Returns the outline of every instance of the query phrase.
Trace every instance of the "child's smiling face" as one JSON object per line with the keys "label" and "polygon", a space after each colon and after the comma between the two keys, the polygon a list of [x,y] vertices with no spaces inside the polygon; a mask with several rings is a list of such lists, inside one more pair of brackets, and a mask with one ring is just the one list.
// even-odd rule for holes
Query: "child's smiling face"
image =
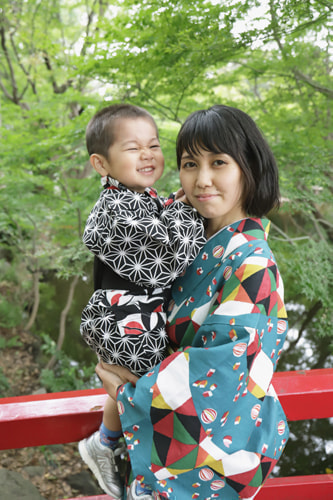
{"label": "child's smiling face", "polygon": [[120,182],[133,191],[144,192],[145,188],[152,186],[160,178],[163,173],[164,167],[164,158],[159,141],[157,130],[153,122],[145,118],[140,117],[138,118],[119,118],[114,125],[114,131],[115,139],[112,145],[109,147],[107,159],[103,157],[103,167],[105,171],[105,175],[109,175]]}

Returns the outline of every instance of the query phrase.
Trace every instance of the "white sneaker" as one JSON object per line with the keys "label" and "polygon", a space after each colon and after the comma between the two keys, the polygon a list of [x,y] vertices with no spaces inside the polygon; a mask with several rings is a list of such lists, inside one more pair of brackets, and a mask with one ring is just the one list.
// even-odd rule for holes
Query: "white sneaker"
{"label": "white sneaker", "polygon": [[101,488],[104,492],[118,500],[122,499],[123,487],[118,471],[118,468],[114,457],[121,454],[124,452],[124,446],[119,446],[114,450],[101,444],[100,439],[100,435],[99,430],[89,437],[79,442],[78,449],[83,460],[88,466],[95,476]]}
{"label": "white sneaker", "polygon": [[153,494],[149,494],[144,492],[137,493],[136,488],[137,484],[138,484],[136,480],[134,480],[131,484],[127,497],[127,500],[153,500],[160,497],[153,496],[154,492],[150,492]]}

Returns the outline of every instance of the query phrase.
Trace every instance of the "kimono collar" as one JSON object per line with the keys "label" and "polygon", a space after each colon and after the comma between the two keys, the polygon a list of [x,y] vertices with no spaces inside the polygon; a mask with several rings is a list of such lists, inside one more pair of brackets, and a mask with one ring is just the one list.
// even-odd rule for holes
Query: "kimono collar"
{"label": "kimono collar", "polygon": [[210,238],[214,239],[215,236],[222,235],[228,239],[228,237],[225,233],[229,233],[233,238],[238,234],[242,234],[247,237],[248,240],[255,239],[268,241],[267,240],[271,224],[270,220],[263,218],[253,218],[249,217],[240,220],[223,228]]}
{"label": "kimono collar", "polygon": [[270,223],[269,219],[253,218],[248,217],[236,222],[223,228],[209,239],[205,247],[213,247],[218,242],[221,246],[221,252],[224,259],[237,248],[245,243],[257,240],[262,240],[267,241],[270,227]]}
{"label": "kimono collar", "polygon": [[267,240],[270,224],[269,219],[251,218],[250,217],[238,221],[223,228],[212,236],[203,247],[196,258],[187,269],[184,275],[180,277],[174,282],[173,289],[173,297],[177,304],[182,301],[185,296],[190,295],[195,281],[196,285],[216,268],[218,268],[230,258],[240,251],[241,247],[251,245]]}
{"label": "kimono collar", "polygon": [[[133,191],[129,189],[129,188],[110,176],[105,176],[101,178],[101,183],[103,187],[103,188],[107,189],[108,188],[114,188],[118,189],[122,191],[128,190]],[[157,192],[154,188],[150,187],[146,187],[148,188],[145,188],[144,193],[138,193],[143,195],[145,194],[153,198],[157,198]]]}

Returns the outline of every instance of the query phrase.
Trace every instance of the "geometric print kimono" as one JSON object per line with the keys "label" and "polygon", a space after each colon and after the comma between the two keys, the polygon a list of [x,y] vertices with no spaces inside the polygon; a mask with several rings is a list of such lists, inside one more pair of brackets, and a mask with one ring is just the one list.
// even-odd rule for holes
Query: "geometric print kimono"
{"label": "geometric print kimono", "polygon": [[273,255],[267,243],[270,222],[266,219],[246,218],[224,228],[209,239],[185,274],[174,282],[167,323],[167,330],[170,342],[177,350],[139,380],[136,385],[126,384],[119,389],[117,399],[122,428],[128,447],[133,476],[153,488],[158,498],[183,499],[249,499],[255,496],[279,459],[288,439],[289,432],[285,415],[272,384],[272,379],[287,332],[287,319],[284,304],[283,284]]}
{"label": "geometric print kimono", "polygon": [[[115,282],[114,288],[96,289],[82,313],[80,332],[87,344],[97,353],[98,357],[107,363],[125,366],[140,377],[165,357],[168,342],[165,328],[167,297],[172,281],[182,273],[187,265],[193,261],[206,240],[204,233],[203,220],[196,210],[186,204],[170,199],[165,203],[158,197],[155,189],[147,188],[144,193],[133,192],[114,179],[108,177],[101,179],[105,187],[88,218],[83,236],[83,240],[86,245],[104,265],[104,269],[111,268]],[[123,289],[116,288],[119,277],[123,278],[122,283]]]}

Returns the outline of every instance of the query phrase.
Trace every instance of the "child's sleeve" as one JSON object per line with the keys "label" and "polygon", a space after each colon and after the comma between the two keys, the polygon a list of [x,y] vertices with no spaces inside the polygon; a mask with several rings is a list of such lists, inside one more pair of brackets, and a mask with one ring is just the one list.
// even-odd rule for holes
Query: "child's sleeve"
{"label": "child's sleeve", "polygon": [[122,198],[119,194],[114,199],[107,189],[101,196],[88,218],[83,237],[83,241],[94,254],[123,278],[147,287],[165,287],[175,280],[195,258],[206,241],[202,217],[191,207],[181,202],[175,201],[162,209],[158,209],[156,204],[143,203],[142,199],[133,192],[130,196],[125,192]]}

